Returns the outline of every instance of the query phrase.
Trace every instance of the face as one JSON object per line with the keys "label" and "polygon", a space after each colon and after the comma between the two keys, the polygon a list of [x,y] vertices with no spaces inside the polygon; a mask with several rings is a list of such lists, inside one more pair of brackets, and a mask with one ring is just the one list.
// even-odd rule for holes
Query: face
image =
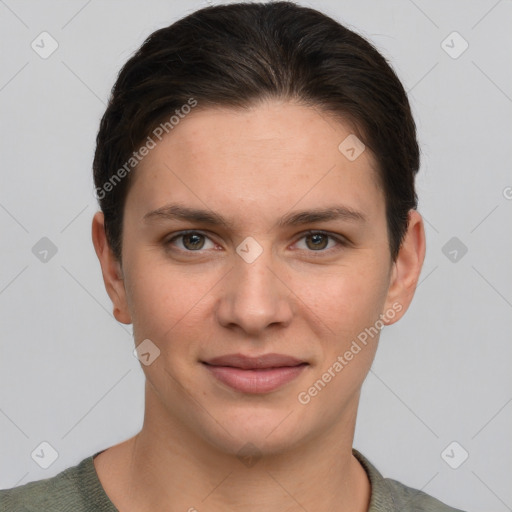
{"label": "face", "polygon": [[[161,352],[151,364],[142,366],[147,380],[146,415],[163,425],[193,433],[197,438],[231,454],[250,442],[264,453],[278,452],[336,429],[345,433],[355,419],[360,388],[373,359],[381,326],[395,322],[407,309],[423,260],[423,231],[420,217],[414,212],[404,247],[396,263],[391,261],[386,223],[384,195],[378,181],[373,157],[367,148],[354,161],[337,148],[352,132],[349,126],[335,122],[311,107],[278,101],[258,105],[249,110],[196,109],[158,143],[138,166],[124,206],[122,270],[103,241],[101,213],[96,214],[93,236],[117,319],[133,325],[135,344],[151,339],[150,351]],[[265,368],[253,369],[258,360],[231,359],[214,362],[214,358],[233,355],[255,358],[274,353],[295,359],[259,359]]]}

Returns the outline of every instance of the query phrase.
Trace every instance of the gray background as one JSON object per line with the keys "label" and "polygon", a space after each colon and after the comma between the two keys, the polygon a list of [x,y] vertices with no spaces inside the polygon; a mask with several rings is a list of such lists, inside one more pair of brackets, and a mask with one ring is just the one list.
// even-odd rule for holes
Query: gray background
{"label": "gray background", "polygon": [[[464,509],[486,512],[512,510],[512,440],[511,332],[512,324],[512,176],[511,170],[512,80],[512,2],[508,1],[339,1],[302,2],[325,11],[372,41],[391,62],[408,91],[418,127],[423,163],[417,183],[422,213],[426,221],[428,253],[414,303],[403,320],[383,332],[375,364],[364,386],[354,446],[367,456],[382,473]],[[1,146],[0,197],[0,319],[1,323],[0,398],[0,489],[52,476],[93,453],[130,437],[141,428],[143,415],[143,373],[132,352],[131,328],[115,322],[90,237],[90,223],[96,208],[91,173],[95,137],[110,89],[121,66],[151,32],[206,4],[200,1],[0,1],[1,66],[0,71]],[[60,45],[52,55],[43,60],[30,46],[46,30]],[[45,470],[30,455],[45,440],[58,451],[58,459]],[[58,248],[43,261],[34,247],[45,236]],[[463,41],[450,33],[457,31],[470,46],[459,56]],[[456,470],[451,467],[461,462],[465,449],[470,455]]]}

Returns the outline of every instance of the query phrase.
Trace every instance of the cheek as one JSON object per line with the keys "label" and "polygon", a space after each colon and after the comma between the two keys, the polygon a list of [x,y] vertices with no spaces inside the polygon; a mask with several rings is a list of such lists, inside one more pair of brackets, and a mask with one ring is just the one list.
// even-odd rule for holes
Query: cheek
{"label": "cheek", "polygon": [[[155,342],[162,350],[170,350],[169,342],[188,336],[195,330],[204,330],[204,319],[202,326],[198,317],[208,306],[213,297],[212,293],[217,279],[207,273],[198,273],[192,274],[184,269],[171,268],[168,264],[160,264],[153,261],[145,261],[141,258],[133,262],[126,277],[127,285],[127,296],[133,323],[134,336],[137,343],[148,337]],[[177,349],[180,344],[172,348]]]}
{"label": "cheek", "polygon": [[386,298],[388,283],[386,270],[380,265],[370,264],[341,267],[334,271],[310,278],[302,284],[302,290],[300,294],[304,299],[305,311],[310,310],[309,316],[313,313],[325,330],[331,334],[330,340],[334,334],[337,340],[348,340],[366,328],[374,324],[382,310]]}

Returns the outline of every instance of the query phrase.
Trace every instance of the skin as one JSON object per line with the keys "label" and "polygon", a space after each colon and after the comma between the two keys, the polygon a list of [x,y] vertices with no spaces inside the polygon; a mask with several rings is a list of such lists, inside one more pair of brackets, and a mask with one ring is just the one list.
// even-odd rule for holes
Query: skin
{"label": "skin", "polygon": [[[305,406],[298,401],[298,394],[309,389],[350,347],[354,338],[399,303],[401,310],[383,323],[392,324],[406,312],[414,293],[425,254],[425,236],[421,215],[411,210],[408,230],[396,262],[391,261],[386,223],[384,196],[375,171],[375,159],[368,148],[352,162],[337,147],[351,132],[350,126],[331,120],[315,108],[273,100],[242,110],[196,108],[153,148],[137,168],[124,208],[122,265],[116,260],[106,241],[102,213],[98,212],[93,218],[92,237],[116,320],[133,324],[135,345],[149,338],[161,352],[149,366],[141,365],[146,377],[144,425],[138,434],[94,458],[97,475],[110,498],[121,512],[158,510],[259,511],[367,511],[371,490],[366,473],[351,452],[361,387],[376,353],[378,334]],[[252,356],[271,352],[290,355],[310,364],[297,378],[274,392],[250,395],[236,391],[217,381],[200,361],[235,352]],[[144,220],[146,214],[170,203],[216,212],[232,222],[232,226],[210,226],[201,222],[156,218]],[[337,205],[361,212],[366,220],[338,219],[284,227],[277,222],[288,213]],[[264,251],[250,264],[237,254],[236,248],[250,235]],[[249,468],[236,455],[247,442],[257,447],[259,460]],[[307,230],[320,230],[347,240],[345,246],[325,235],[316,246]],[[199,230],[199,239],[169,239],[184,230]]]}

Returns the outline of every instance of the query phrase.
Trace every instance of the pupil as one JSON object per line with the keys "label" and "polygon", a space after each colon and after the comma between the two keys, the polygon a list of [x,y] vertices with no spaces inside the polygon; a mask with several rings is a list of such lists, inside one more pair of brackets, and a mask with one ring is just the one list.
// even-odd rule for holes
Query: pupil
{"label": "pupil", "polygon": [[321,246],[323,246],[320,248],[324,248],[326,239],[325,235],[317,233],[317,234],[310,235],[310,238],[315,241],[313,241],[313,247],[317,249]]}
{"label": "pupil", "polygon": [[[201,239],[202,235],[194,234],[188,234],[184,236],[184,245],[188,248],[199,249],[205,244],[203,243],[205,242],[201,243]],[[188,243],[189,241],[191,246],[192,244],[192,247],[188,247]]]}

